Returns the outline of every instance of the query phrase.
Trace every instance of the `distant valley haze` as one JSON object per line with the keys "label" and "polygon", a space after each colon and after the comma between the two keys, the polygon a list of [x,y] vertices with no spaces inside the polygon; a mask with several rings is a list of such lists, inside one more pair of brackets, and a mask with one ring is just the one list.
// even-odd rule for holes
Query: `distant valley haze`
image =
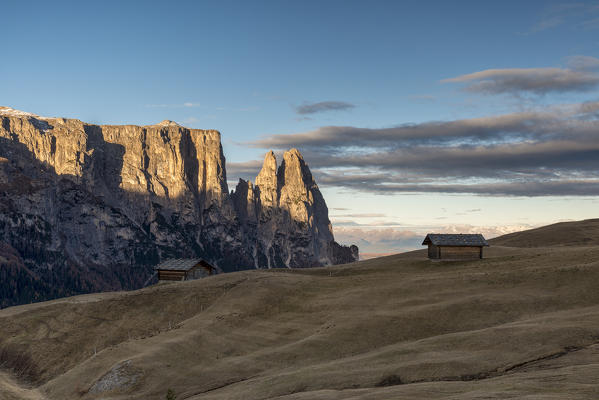
{"label": "distant valley haze", "polygon": [[8,2],[1,7],[5,17],[0,29],[6,61],[0,65],[0,105],[45,116],[73,118],[92,123],[151,125],[167,119],[189,128],[220,130],[230,189],[235,187],[239,178],[254,180],[271,148],[280,161],[285,150],[299,148],[327,202],[336,242],[358,245],[363,257],[418,249],[426,233],[481,233],[489,238],[557,222],[595,218],[599,207],[599,3],[595,1],[567,2],[537,1],[472,2],[318,1],[202,2],[38,2],[28,3]]}

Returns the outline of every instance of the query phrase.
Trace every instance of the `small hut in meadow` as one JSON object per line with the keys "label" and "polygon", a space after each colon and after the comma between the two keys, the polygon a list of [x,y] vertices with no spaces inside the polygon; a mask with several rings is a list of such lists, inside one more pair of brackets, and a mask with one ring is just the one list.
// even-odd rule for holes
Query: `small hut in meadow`
{"label": "small hut in meadow", "polygon": [[217,273],[216,268],[206,261],[199,258],[194,258],[192,259],[169,259],[154,267],[159,281],[180,281],[197,279],[212,275]]}
{"label": "small hut in meadow", "polygon": [[483,248],[490,246],[482,234],[428,234],[421,245],[428,245],[428,258],[432,260],[458,260],[483,259]]}

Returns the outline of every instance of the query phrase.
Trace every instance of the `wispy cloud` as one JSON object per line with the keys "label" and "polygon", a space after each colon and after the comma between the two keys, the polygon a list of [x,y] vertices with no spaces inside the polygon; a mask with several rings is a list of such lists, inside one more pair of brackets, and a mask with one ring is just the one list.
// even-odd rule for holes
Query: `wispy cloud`
{"label": "wispy cloud", "polygon": [[569,68],[527,68],[491,69],[480,71],[442,80],[445,83],[464,83],[466,91],[490,94],[496,94],[507,93],[514,94],[529,93],[543,95],[552,92],[564,92],[589,91],[599,86],[599,75],[592,70],[599,67],[599,59],[587,56],[569,57]]}
{"label": "wispy cloud", "polygon": [[251,160],[253,161],[239,162],[227,162],[226,166],[227,170],[227,175],[231,178],[236,177],[240,177],[244,179],[249,179],[254,180],[262,166],[263,161],[257,160]]}
{"label": "wispy cloud", "polygon": [[146,104],[145,107],[150,108],[188,108],[201,107],[201,103],[185,102],[184,103],[170,104]]}
{"label": "wispy cloud", "polygon": [[199,119],[195,117],[189,117],[185,119],[184,118],[183,123],[188,124],[194,124],[199,122]]}
{"label": "wispy cloud", "polygon": [[355,105],[353,104],[341,101],[322,101],[324,102],[310,103],[305,103],[299,106],[295,107],[296,114],[304,115],[313,114],[331,111],[341,111],[350,109],[355,108]]}
{"label": "wispy cloud", "polygon": [[380,221],[368,223],[364,223],[351,220],[341,219],[337,219],[332,215],[332,223],[336,226],[343,226],[366,227],[399,227],[403,225],[403,224],[397,221]]}
{"label": "wispy cloud", "polygon": [[578,70],[594,70],[599,69],[599,58],[588,56],[580,55],[571,56],[566,58],[568,65],[572,68]]}
{"label": "wispy cloud", "polygon": [[254,147],[263,148],[287,149],[293,147],[309,148],[319,152],[330,152],[337,148],[359,147],[370,148],[411,148],[415,145],[439,144],[443,142],[457,142],[464,145],[477,143],[483,141],[498,144],[502,142],[512,142],[516,139],[524,140],[533,137],[564,135],[575,132],[591,134],[586,117],[599,110],[599,101],[569,105],[565,105],[517,113],[506,114],[495,116],[447,121],[436,121],[417,124],[406,124],[385,128],[364,128],[348,126],[325,126],[312,131],[293,134],[279,134],[268,136],[248,144]]}
{"label": "wispy cloud", "polygon": [[252,106],[234,107],[230,107],[218,106],[220,107],[215,107],[214,110],[219,111],[224,111],[245,112],[252,112],[259,111],[261,108],[258,106]]}
{"label": "wispy cloud", "polygon": [[413,95],[409,96],[410,100],[421,102],[434,102],[436,99],[436,97],[431,95],[421,94],[419,95]]}
{"label": "wispy cloud", "polygon": [[450,121],[429,122],[377,129],[346,126],[326,126],[313,131],[284,135],[272,135],[248,144],[255,147],[282,149],[299,147],[321,184],[377,193],[420,192],[455,193],[469,193],[485,195],[532,196],[576,196],[599,195],[599,101],[546,107],[524,112]]}
{"label": "wispy cloud", "polygon": [[[443,193],[454,194],[459,193],[492,196],[511,196],[524,197],[547,196],[595,196],[599,195],[599,178],[585,180],[557,181],[541,181],[535,182],[531,181],[503,183],[481,184],[414,184],[410,185],[385,182],[374,184],[367,187],[357,185],[352,187],[355,190],[367,190],[373,192],[382,194],[401,193]],[[349,187],[347,180],[343,180],[343,186]],[[339,185],[339,183],[331,180],[330,185]]]}
{"label": "wispy cloud", "polygon": [[340,217],[359,218],[369,218],[384,217],[388,216],[386,214],[376,213],[352,213],[350,214],[339,214],[334,216],[336,217]]}
{"label": "wispy cloud", "polygon": [[582,27],[587,30],[592,30],[599,29],[599,18],[596,18],[592,19],[586,20],[581,23],[581,27]]}
{"label": "wispy cloud", "polygon": [[564,3],[552,4],[544,8],[541,12],[537,20],[530,29],[530,33],[537,33],[548,30],[553,29],[566,24],[572,28],[581,28],[592,29],[599,28],[599,24],[596,23],[599,15],[599,3],[567,2]]}

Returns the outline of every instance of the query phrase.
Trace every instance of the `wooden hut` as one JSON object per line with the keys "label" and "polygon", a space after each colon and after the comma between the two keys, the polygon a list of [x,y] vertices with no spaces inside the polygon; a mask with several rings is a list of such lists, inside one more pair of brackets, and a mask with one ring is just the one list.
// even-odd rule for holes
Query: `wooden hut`
{"label": "wooden hut", "polygon": [[193,259],[169,259],[154,267],[159,281],[180,281],[197,279],[216,274],[216,268],[204,260],[199,258]]}
{"label": "wooden hut", "polygon": [[434,260],[458,260],[483,259],[483,247],[488,247],[489,244],[481,234],[428,234],[421,245],[428,245],[428,258]]}

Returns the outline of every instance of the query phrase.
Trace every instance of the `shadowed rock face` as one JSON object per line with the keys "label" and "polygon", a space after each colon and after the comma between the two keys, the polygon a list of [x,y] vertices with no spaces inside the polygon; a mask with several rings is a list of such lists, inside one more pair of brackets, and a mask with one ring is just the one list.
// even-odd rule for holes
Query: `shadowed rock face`
{"label": "shadowed rock face", "polygon": [[218,131],[186,129],[169,120],[150,126],[97,126],[72,119],[44,118],[0,106],[0,239],[18,252],[26,267],[44,281],[59,285],[64,276],[70,277],[63,294],[138,287],[148,278],[152,266],[164,258],[198,256],[210,260],[222,271],[274,267],[302,267],[333,264],[357,260],[357,249],[340,246],[334,242],[326,205],[306,164],[296,149],[287,152],[278,170],[274,153],[268,153],[255,185],[241,179],[235,192],[228,192],[224,158]]}

